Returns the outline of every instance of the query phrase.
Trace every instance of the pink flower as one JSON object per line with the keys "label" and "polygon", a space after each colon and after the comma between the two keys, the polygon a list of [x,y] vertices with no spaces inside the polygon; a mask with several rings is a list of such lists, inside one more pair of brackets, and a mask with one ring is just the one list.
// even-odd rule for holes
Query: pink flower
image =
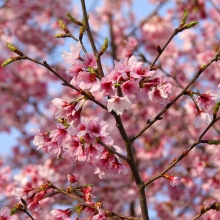
{"label": "pink flower", "polygon": [[89,135],[91,138],[94,137],[105,136],[108,134],[105,131],[109,125],[106,121],[101,120],[100,118],[96,117],[89,121],[87,127],[87,131]]}
{"label": "pink flower", "polygon": [[9,208],[4,206],[4,207],[1,208],[0,213],[0,219],[3,220],[13,220],[14,218],[15,217],[11,217],[10,214],[10,209]]}
{"label": "pink flower", "polygon": [[29,199],[30,201],[30,202],[27,207],[29,209],[32,211],[35,211],[39,213],[42,213],[42,210],[40,206],[38,198],[37,197],[33,199]]}
{"label": "pink flower", "polygon": [[61,118],[65,118],[69,124],[75,124],[79,123],[80,117],[80,115],[82,108],[79,108],[77,111],[76,109],[78,102],[79,104],[80,99],[76,100],[74,101],[76,102],[68,103],[63,100],[59,98],[56,98],[51,101],[58,109],[55,114],[55,118],[57,119]]}
{"label": "pink flower", "polygon": [[93,194],[91,194],[93,189],[91,188],[93,187],[89,186],[85,188],[83,188],[80,190],[84,193],[83,198],[86,203],[89,202],[90,202],[92,195]]}
{"label": "pink flower", "polygon": [[180,182],[178,179],[178,177],[171,176],[169,177],[170,183],[170,185],[174,187],[178,185]]}
{"label": "pink flower", "polygon": [[112,80],[107,77],[103,77],[100,84],[100,88],[99,90],[100,92],[103,91],[103,96],[109,95],[113,95],[114,93],[113,87],[113,83]]}
{"label": "pink flower", "polygon": [[64,60],[64,62],[69,63],[73,64],[71,63],[75,62],[73,61],[79,58],[80,56],[80,52],[82,48],[82,47],[79,41],[77,42],[79,43],[75,44],[71,43],[70,46],[70,52],[68,52],[64,51],[61,56],[62,56],[62,57]]}
{"label": "pink flower", "polygon": [[126,167],[127,166],[122,165],[124,164],[119,163],[117,159],[115,157],[115,159],[116,160],[111,163],[110,172],[114,174],[119,174],[121,173],[125,175],[125,173],[126,175],[128,171]]}
{"label": "pink flower", "polygon": [[71,174],[73,175],[68,174],[67,177],[67,178],[70,183],[74,183],[78,181],[79,177],[79,174]]}
{"label": "pink flower", "polygon": [[51,212],[51,213],[54,217],[54,220],[70,220],[71,210],[69,209],[64,210],[58,209],[53,209]]}
{"label": "pink flower", "polygon": [[122,88],[123,95],[133,99],[135,98],[135,94],[139,93],[139,86],[137,82],[135,81],[126,81],[126,82],[122,84],[121,88]]}
{"label": "pink flower", "polygon": [[83,55],[83,67],[86,68],[91,67],[95,69],[97,69],[97,65],[95,57],[92,53],[87,53]]}
{"label": "pink flower", "polygon": [[28,193],[33,190],[32,188],[28,189],[23,187],[19,188],[20,187],[14,189],[14,194],[18,199],[23,198],[24,199],[28,197]]}
{"label": "pink flower", "polygon": [[78,138],[78,137],[75,136],[75,137],[70,138],[65,141],[64,144],[64,148],[65,146],[63,157],[67,157],[68,158],[70,157],[75,159],[76,160],[81,161],[85,161],[86,159],[86,155],[84,151],[84,149]]}
{"label": "pink flower", "polygon": [[69,136],[66,129],[62,124],[58,124],[57,126],[57,130],[56,128],[55,130],[51,131],[50,135],[51,141],[56,142],[59,144],[57,145],[62,145],[63,143]]}
{"label": "pink flower", "polygon": [[217,97],[218,99],[218,94],[201,94],[196,100],[196,101],[198,104],[200,108],[208,110],[212,108],[215,105],[216,101]]}
{"label": "pink flower", "polygon": [[67,70],[67,74],[68,74],[73,77],[74,80],[77,80],[79,73],[83,71],[83,67],[81,62],[76,61],[72,62],[71,68],[70,66]]}
{"label": "pink flower", "polygon": [[40,147],[40,145],[43,145],[45,141],[45,135],[38,129],[31,129],[31,131],[37,134],[34,138],[33,143],[35,145]]}
{"label": "pink flower", "polygon": [[100,80],[97,78],[95,73],[90,73],[83,71],[85,72],[80,72],[79,76],[81,81],[79,86],[80,86],[81,89],[90,90],[90,92],[94,92],[98,90],[99,90],[100,86]]}
{"label": "pink flower", "polygon": [[92,220],[106,220],[107,219],[105,214],[98,206],[97,210],[98,208],[98,214],[92,217]]}
{"label": "pink flower", "polygon": [[126,110],[130,109],[131,105],[132,105],[129,99],[125,97],[112,96],[114,97],[110,99],[108,99],[107,107],[108,111],[108,112],[115,111],[117,115],[122,115],[124,111],[125,110]]}
{"label": "pink flower", "polygon": [[202,111],[201,110],[195,118],[194,121],[194,125],[196,128],[200,128],[201,126],[201,122],[203,122],[207,124],[210,124],[213,118],[212,117],[209,113],[206,113]]}
{"label": "pink flower", "polygon": [[168,97],[172,90],[172,85],[169,83],[162,83],[162,84],[155,86],[157,87],[152,87],[150,91],[148,93],[150,101],[154,99],[157,103],[161,104],[165,104],[169,101],[168,98]]}

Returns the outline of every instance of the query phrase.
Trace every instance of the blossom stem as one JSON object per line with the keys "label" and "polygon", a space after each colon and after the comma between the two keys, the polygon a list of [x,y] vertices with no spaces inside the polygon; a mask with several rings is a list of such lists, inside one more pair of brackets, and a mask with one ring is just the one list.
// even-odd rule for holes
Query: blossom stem
{"label": "blossom stem", "polygon": [[20,210],[27,214],[30,218],[30,219],[35,220],[31,214],[26,210]]}
{"label": "blossom stem", "polygon": [[109,146],[105,144],[105,143],[100,140],[98,140],[98,144],[99,143],[110,151],[114,154],[115,154],[126,161],[127,161],[127,157],[119,153],[113,149]]}

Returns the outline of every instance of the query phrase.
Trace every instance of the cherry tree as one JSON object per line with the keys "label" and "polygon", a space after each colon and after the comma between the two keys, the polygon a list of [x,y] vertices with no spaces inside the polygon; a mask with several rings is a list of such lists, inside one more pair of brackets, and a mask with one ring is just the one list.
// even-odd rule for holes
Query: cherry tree
{"label": "cherry tree", "polygon": [[[14,128],[20,132],[16,144],[7,158],[0,157],[0,184],[1,200],[0,219],[88,219],[92,220],[113,219],[161,219],[165,220],[180,219],[219,219],[220,202],[218,197],[220,180],[220,137],[219,121],[220,53],[219,42],[220,0],[150,0],[145,3],[153,8],[151,12],[140,18],[132,0],[104,0],[91,5],[83,0],[77,5],[68,0],[62,1],[23,1],[5,0],[0,7],[1,47],[3,52],[0,58],[2,64],[0,69],[1,131],[10,133]],[[69,45],[64,49],[60,50],[60,44]],[[1,146],[7,149],[7,143]]]}

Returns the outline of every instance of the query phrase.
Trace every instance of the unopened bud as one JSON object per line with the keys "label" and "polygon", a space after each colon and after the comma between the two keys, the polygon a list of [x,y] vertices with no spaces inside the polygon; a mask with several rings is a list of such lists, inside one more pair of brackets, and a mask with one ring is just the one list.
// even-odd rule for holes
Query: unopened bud
{"label": "unopened bud", "polygon": [[18,210],[16,207],[13,207],[10,211],[10,216],[14,215]]}
{"label": "unopened bud", "polygon": [[12,63],[18,60],[25,59],[21,57],[12,57],[8,59],[1,64],[2,67],[4,67],[11,63]]}
{"label": "unopened bud", "polygon": [[75,18],[68,12],[67,11],[67,15],[66,13],[67,17],[71,20],[70,21],[80,26],[83,26],[82,22],[79,21]]}
{"label": "unopened bud", "polygon": [[14,52],[19,55],[21,56],[25,55],[13,45],[10,43],[8,42],[6,43],[8,48],[13,52]]}
{"label": "unopened bud", "polygon": [[214,206],[214,210],[219,211],[220,211],[220,203],[214,203],[213,206]]}
{"label": "unopened bud", "polygon": [[207,144],[212,145],[219,145],[220,144],[220,140],[208,140]]}
{"label": "unopened bud", "polygon": [[101,55],[107,50],[108,46],[108,38],[106,37],[103,44],[100,52],[99,51],[99,55]]}
{"label": "unopened bud", "polygon": [[74,191],[72,186],[71,185],[66,188],[66,192],[71,193]]}
{"label": "unopened bud", "polygon": [[63,22],[62,20],[58,20],[58,22],[60,26],[64,31],[64,32],[68,34],[69,32],[70,34],[70,32],[67,27]]}
{"label": "unopened bud", "polygon": [[160,46],[158,44],[156,48],[159,54],[163,53],[162,52],[162,50]]}
{"label": "unopened bud", "polygon": [[66,34],[55,34],[55,38],[64,38],[69,36]]}
{"label": "unopened bud", "polygon": [[214,107],[214,109],[213,114],[215,118],[219,110],[220,106],[220,102],[216,103],[216,105]]}
{"label": "unopened bud", "polygon": [[183,15],[180,25],[182,26],[186,24],[186,21],[188,17],[188,11],[189,10],[185,9]]}
{"label": "unopened bud", "polygon": [[79,39],[81,42],[85,31],[85,27],[83,26],[81,26],[79,32]]}
{"label": "unopened bud", "polygon": [[201,206],[200,210],[202,214],[206,212],[206,210],[205,206]]}
{"label": "unopened bud", "polygon": [[198,21],[193,21],[187,24],[183,25],[183,29],[188,29],[193,27],[198,24]]}

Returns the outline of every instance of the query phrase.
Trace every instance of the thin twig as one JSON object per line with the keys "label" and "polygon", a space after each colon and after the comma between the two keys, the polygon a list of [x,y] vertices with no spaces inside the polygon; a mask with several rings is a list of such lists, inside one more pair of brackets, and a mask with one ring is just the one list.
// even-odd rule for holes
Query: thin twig
{"label": "thin twig", "polygon": [[191,150],[200,143],[204,142],[201,140],[202,138],[207,132],[215,123],[216,122],[219,120],[220,120],[220,116],[219,118],[214,119],[207,127],[202,133],[199,137],[197,141],[196,141],[185,151],[179,156],[177,160],[176,160],[160,173],[146,182],[144,183],[144,187],[145,187],[156,180],[157,179],[161,177],[166,173],[180,161],[185,157],[186,157]]}
{"label": "thin twig", "polygon": [[193,220],[195,220],[202,216],[202,215],[208,211],[214,209],[212,210],[216,210],[216,207],[217,203],[213,203],[213,204],[207,207],[202,207],[201,210],[200,214],[199,214],[192,219]]}
{"label": "thin twig", "polygon": [[[83,200],[74,195],[69,193],[64,190],[58,188],[52,184],[52,188],[56,189],[59,192],[63,194],[68,196],[69,197],[74,199],[78,201],[82,204],[87,207],[89,207],[95,210],[97,210],[97,208],[96,207],[84,202]],[[131,220],[140,220],[140,218],[136,218],[131,216],[127,216],[117,213],[113,212],[103,209],[102,210],[106,213],[111,213],[112,216],[116,216],[122,218],[123,218]]]}
{"label": "thin twig", "polygon": [[52,68],[46,61],[40,62],[33,59],[27,56],[24,56],[24,59],[26,59],[38,64],[42,66],[43,66],[49,70],[60,79],[65,83],[63,85],[67,86],[75,90],[80,93],[80,94],[85,96],[87,98],[95,103],[104,109],[107,110],[107,107],[101,103],[92,96],[87,93],[84,91],[80,90],[74,86],[72,85],[60,75],[53,69]]}
{"label": "thin twig", "polygon": [[127,161],[127,157],[119,153],[113,148],[107,145],[103,142],[100,140],[98,140],[98,144],[99,143],[110,151],[118,156],[126,161]]}
{"label": "thin twig", "polygon": [[93,52],[95,56],[98,68],[99,76],[99,78],[103,78],[104,76],[104,75],[101,62],[99,53],[98,52],[96,48],[95,44],[90,28],[88,20],[88,18],[85,2],[84,0],[81,0],[81,4],[84,18],[86,31],[91,45],[92,47]]}
{"label": "thin twig", "polygon": [[147,124],[141,131],[130,140],[132,142],[142,135],[147,129],[153,125],[156,121],[161,120],[161,116],[175,103],[178,99],[184,95],[186,91],[198,78],[205,70],[206,69],[214,62],[218,61],[218,55],[219,57],[218,51],[215,56],[210,62],[205,65],[204,64],[196,74],[195,76],[181,92],[172,101],[165,106],[161,112],[157,114],[157,115],[153,120],[148,123]]}

